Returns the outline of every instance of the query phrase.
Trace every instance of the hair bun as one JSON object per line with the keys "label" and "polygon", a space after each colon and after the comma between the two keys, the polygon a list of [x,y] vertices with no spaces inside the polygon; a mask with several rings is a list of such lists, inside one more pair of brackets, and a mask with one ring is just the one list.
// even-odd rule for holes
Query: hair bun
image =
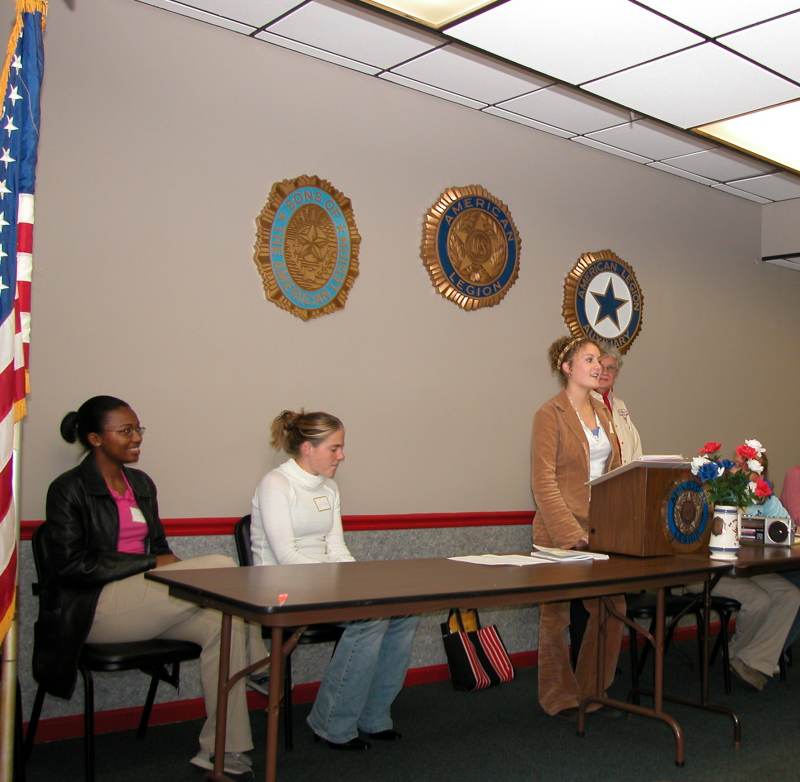
{"label": "hair bun", "polygon": [[71,411],[66,414],[62,420],[60,426],[60,432],[63,439],[69,443],[75,443],[77,440],[78,414],[76,411]]}

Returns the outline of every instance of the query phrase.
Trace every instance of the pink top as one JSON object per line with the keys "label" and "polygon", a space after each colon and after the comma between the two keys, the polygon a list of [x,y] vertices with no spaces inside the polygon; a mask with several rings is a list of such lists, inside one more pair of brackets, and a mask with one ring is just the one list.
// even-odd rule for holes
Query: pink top
{"label": "pink top", "polygon": [[109,485],[109,491],[117,506],[119,521],[119,534],[117,550],[122,553],[145,554],[144,541],[148,534],[148,529],[146,520],[138,506],[132,488],[125,477],[126,491],[122,494],[118,494]]}
{"label": "pink top", "polygon": [[800,524],[800,466],[796,466],[789,469],[786,473],[784,480],[781,498],[782,503],[789,513],[796,525]]}

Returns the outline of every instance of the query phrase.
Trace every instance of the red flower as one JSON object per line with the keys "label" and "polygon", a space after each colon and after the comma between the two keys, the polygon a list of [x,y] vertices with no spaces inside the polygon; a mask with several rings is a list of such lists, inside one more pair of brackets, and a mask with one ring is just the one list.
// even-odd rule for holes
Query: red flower
{"label": "red flower", "polygon": [[719,451],[722,443],[711,441],[705,443],[703,447],[699,450],[698,455],[709,455],[715,453]]}
{"label": "red flower", "polygon": [[773,492],[772,488],[768,482],[762,478],[759,477],[756,481],[755,492],[756,497],[763,499],[771,496]]}
{"label": "red flower", "polygon": [[741,445],[736,448],[736,454],[746,461],[747,460],[757,458],[758,454],[756,450],[750,446],[746,445]]}

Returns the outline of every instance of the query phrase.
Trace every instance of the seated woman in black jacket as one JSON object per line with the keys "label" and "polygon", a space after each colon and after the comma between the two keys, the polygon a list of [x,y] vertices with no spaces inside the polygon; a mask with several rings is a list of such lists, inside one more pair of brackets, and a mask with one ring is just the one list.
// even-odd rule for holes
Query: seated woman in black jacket
{"label": "seated woman in black jacket", "polygon": [[[200,668],[207,718],[199,735],[200,751],[190,762],[202,768],[211,769],[214,744],[218,667],[221,621],[219,613],[169,596],[166,586],[145,580],[144,572],[156,568],[203,568],[235,566],[231,558],[213,555],[181,561],[170,551],[158,513],[156,486],[145,473],[127,466],[138,462],[144,431],[134,411],[122,400],[108,396],[95,396],[64,417],[60,432],[67,442],[79,441],[89,453],[80,464],[52,481],[47,496],[44,532],[49,569],[42,591],[40,619],[37,623],[33,675],[53,696],[70,697],[76,681],[78,657],[84,642],[132,642],[160,637],[195,642],[201,646]],[[250,758],[243,753],[253,748],[243,682],[239,682],[230,693],[224,770],[234,774],[250,773]],[[245,667],[246,633],[242,621],[234,621],[230,668],[235,671]]]}

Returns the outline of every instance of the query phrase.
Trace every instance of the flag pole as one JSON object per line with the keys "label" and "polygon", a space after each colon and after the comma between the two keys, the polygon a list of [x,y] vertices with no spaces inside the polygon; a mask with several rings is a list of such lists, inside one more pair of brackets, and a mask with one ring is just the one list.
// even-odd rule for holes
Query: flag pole
{"label": "flag pole", "polygon": [[[0,674],[0,779],[14,780],[14,758],[17,705],[18,648],[18,613],[19,603],[17,599],[19,571],[17,566],[14,585],[15,603],[13,618],[2,645],[2,668]],[[16,530],[16,550],[19,554],[20,533],[19,516],[18,512],[20,476],[19,463],[21,443],[21,422],[14,424],[13,465],[13,475],[12,479],[14,515]]]}

